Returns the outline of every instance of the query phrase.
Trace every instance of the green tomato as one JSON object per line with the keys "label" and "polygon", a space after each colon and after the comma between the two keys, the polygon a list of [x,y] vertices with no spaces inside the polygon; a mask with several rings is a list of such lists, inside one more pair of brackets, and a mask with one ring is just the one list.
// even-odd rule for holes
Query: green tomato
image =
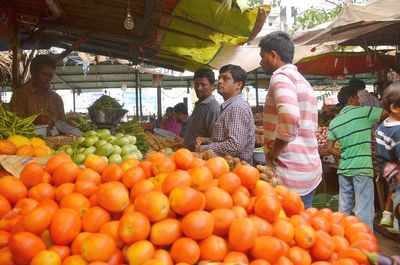
{"label": "green tomato", "polygon": [[126,145],[122,146],[122,151],[121,153],[124,157],[124,155],[128,155],[134,152],[133,145],[127,144],[129,145]]}
{"label": "green tomato", "polygon": [[115,141],[116,137],[111,135],[109,136],[107,136],[104,140],[110,143],[113,143],[111,142]]}
{"label": "green tomato", "polygon": [[107,136],[111,135],[111,133],[109,129],[99,129],[101,130],[97,130],[97,134],[100,135],[109,135]]}
{"label": "green tomato", "polygon": [[83,145],[83,146],[88,147],[90,147],[94,145],[99,139],[97,136],[89,136],[91,137],[87,137],[84,142]]}
{"label": "green tomato", "polygon": [[87,131],[84,135],[86,137],[95,136],[98,134],[93,130],[89,130],[91,131]]}
{"label": "green tomato", "polygon": [[117,145],[113,145],[113,154],[121,154],[122,150],[121,147]]}
{"label": "green tomato", "polygon": [[76,164],[81,164],[85,161],[86,157],[86,155],[84,154],[78,154],[73,158],[75,159],[73,159]]}
{"label": "green tomato", "polygon": [[83,136],[79,137],[76,141],[76,143],[81,144],[85,141],[85,137],[81,137]]}
{"label": "green tomato", "polygon": [[84,152],[85,155],[94,154],[96,151],[96,147],[92,146],[93,147],[88,147]]}
{"label": "green tomato", "polygon": [[110,163],[114,163],[118,164],[122,163],[122,159],[121,155],[117,154],[113,154],[109,157],[109,161]]}
{"label": "green tomato", "polygon": [[107,143],[109,143],[105,140],[102,139],[98,141],[95,143],[95,145],[97,148]]}
{"label": "green tomato", "polygon": [[124,134],[120,133],[118,133],[114,135],[116,136],[114,137],[119,138],[124,136]]}
{"label": "green tomato", "polygon": [[109,143],[107,143],[97,148],[96,153],[97,155],[104,156],[108,157],[108,156],[112,154],[113,150],[113,146]]}
{"label": "green tomato", "polygon": [[143,156],[141,152],[139,151],[135,152],[133,154],[136,158],[138,160],[142,160],[143,158]]}
{"label": "green tomato", "polygon": [[135,136],[131,135],[127,135],[126,137],[128,137],[129,141],[129,143],[134,145],[135,143],[136,145],[136,140],[137,140]]}
{"label": "green tomato", "polygon": [[65,149],[65,153],[71,156],[72,154],[73,156],[74,151],[72,147],[68,147]]}

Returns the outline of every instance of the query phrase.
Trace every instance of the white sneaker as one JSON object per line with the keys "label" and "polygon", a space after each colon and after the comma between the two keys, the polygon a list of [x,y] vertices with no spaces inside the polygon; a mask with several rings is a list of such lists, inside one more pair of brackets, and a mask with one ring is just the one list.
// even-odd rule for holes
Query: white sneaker
{"label": "white sneaker", "polygon": [[385,226],[391,227],[392,225],[392,213],[388,211],[384,211],[382,214],[382,217],[380,221],[380,225]]}

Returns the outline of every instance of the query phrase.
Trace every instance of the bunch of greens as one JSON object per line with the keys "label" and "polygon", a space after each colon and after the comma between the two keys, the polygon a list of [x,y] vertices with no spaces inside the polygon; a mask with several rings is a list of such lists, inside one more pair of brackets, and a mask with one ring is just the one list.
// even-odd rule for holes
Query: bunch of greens
{"label": "bunch of greens", "polygon": [[93,123],[87,116],[76,113],[70,113],[72,114],[67,114],[67,121],[73,126],[79,129],[80,131],[85,132],[96,129],[96,127]]}
{"label": "bunch of greens", "polygon": [[150,147],[145,138],[145,133],[143,128],[137,119],[134,119],[127,122],[123,123],[120,124],[117,130],[118,132],[135,136],[137,141],[136,140],[136,145],[139,150],[144,154],[148,151]]}
{"label": "bunch of greens", "polygon": [[119,102],[115,99],[109,96],[105,95],[103,95],[92,104],[89,108],[89,110],[93,110],[94,111],[98,110],[111,109],[122,109],[122,105],[118,103]]}

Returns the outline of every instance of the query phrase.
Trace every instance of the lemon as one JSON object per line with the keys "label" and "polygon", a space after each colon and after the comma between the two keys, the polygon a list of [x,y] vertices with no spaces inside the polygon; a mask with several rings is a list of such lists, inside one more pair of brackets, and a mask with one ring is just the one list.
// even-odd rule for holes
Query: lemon
{"label": "lemon", "polygon": [[11,142],[18,148],[25,145],[30,145],[30,140],[26,137],[19,135],[13,135],[11,136],[7,139]]}
{"label": "lemon", "polygon": [[32,137],[34,138],[31,138],[30,142],[33,147],[42,147],[47,146],[46,142],[42,139],[37,137]]}

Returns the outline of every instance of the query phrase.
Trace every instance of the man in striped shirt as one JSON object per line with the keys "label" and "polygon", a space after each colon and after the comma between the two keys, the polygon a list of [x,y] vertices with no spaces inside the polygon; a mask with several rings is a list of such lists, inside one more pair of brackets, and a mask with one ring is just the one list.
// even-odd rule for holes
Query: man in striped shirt
{"label": "man in striped shirt", "polygon": [[[372,128],[380,119],[383,113],[383,109],[375,107],[364,106],[360,106],[358,87],[348,86],[342,88],[338,95],[338,99],[343,108],[340,112],[331,122],[329,126],[328,141],[330,152],[340,157],[339,167],[337,171],[339,178],[339,211],[344,213],[351,214],[353,213],[373,229],[374,209],[374,186],[373,179],[374,173],[371,144],[372,140]],[[335,151],[333,147],[336,141],[340,143],[340,155]]]}
{"label": "man in striped shirt", "polygon": [[265,36],[261,41],[259,45],[261,49],[261,65],[267,73],[272,73],[264,110],[264,126],[265,150],[267,163],[272,163],[276,169],[276,173],[285,185],[301,195],[306,208],[311,207],[314,191],[321,181],[322,170],[316,137],[318,112],[316,99],[313,95],[313,89],[292,63],[294,52],[294,45],[287,33],[277,31]]}

